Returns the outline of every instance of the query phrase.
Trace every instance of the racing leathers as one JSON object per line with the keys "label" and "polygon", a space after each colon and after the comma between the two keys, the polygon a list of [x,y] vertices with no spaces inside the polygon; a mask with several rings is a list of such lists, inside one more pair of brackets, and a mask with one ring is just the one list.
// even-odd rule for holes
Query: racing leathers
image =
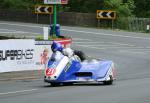
{"label": "racing leathers", "polygon": [[79,57],[76,55],[74,55],[74,53],[72,49],[70,48],[65,48],[61,51],[59,51],[53,52],[52,57],[51,55],[51,60],[54,60],[52,61],[57,60],[58,60],[62,58],[64,54],[65,57],[66,56],[71,60],[77,61],[81,61]]}

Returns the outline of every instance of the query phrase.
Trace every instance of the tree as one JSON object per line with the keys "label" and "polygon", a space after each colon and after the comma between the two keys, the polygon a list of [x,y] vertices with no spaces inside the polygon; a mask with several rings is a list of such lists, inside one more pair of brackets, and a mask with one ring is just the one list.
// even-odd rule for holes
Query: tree
{"label": "tree", "polygon": [[134,0],[135,2],[136,7],[134,11],[134,12],[137,17],[145,17],[150,18],[150,0]]}
{"label": "tree", "polygon": [[120,17],[126,17],[133,16],[133,11],[135,7],[134,2],[133,0],[128,0],[128,2],[127,3],[123,3],[122,0],[105,0],[104,5],[104,9],[107,10],[115,10],[117,12],[117,16]]}
{"label": "tree", "polygon": [[34,1],[28,0],[0,0],[1,4],[0,3],[0,8],[7,9],[30,9],[31,6],[32,8],[33,2]]}
{"label": "tree", "polygon": [[69,7],[68,11],[75,12],[92,13],[95,13],[96,11],[96,10],[104,8],[103,7],[103,1],[105,0],[69,0],[69,2],[67,6],[68,9]]}
{"label": "tree", "polygon": [[122,0],[105,0],[104,5],[104,9],[107,10],[112,10],[116,11],[117,17],[116,21],[117,25],[116,26],[121,29],[128,29],[127,26],[128,28],[127,24],[128,26],[128,22],[126,18],[129,17],[135,16],[133,14],[134,7],[135,9],[134,2],[133,0],[128,0],[127,2],[123,3]]}
{"label": "tree", "polygon": [[[134,16],[141,17],[145,17],[150,18],[150,0],[69,0],[69,3],[66,5],[59,5],[59,9],[62,11],[75,12],[92,13],[95,13],[97,9],[98,10],[106,9],[109,10],[113,10],[117,11],[117,16],[120,17],[126,17],[136,15]],[[7,9],[29,9],[33,8],[35,4],[43,4],[43,0],[0,0],[0,8]]]}

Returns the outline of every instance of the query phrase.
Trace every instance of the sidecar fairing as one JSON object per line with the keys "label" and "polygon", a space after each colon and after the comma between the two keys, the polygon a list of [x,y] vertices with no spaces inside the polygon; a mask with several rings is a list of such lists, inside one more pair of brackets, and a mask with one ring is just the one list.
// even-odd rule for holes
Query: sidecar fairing
{"label": "sidecar fairing", "polygon": [[105,84],[112,84],[116,77],[115,69],[114,67],[114,63],[112,61],[106,60],[98,60],[84,61],[82,62],[74,60],[69,59],[67,56],[63,56],[58,60],[49,60],[48,63],[47,68],[45,70],[45,74],[44,81],[50,83],[52,84],[50,85],[57,85],[61,83],[63,84],[68,83],[79,83],[83,82],[83,83],[87,82],[88,83],[93,82],[100,83],[98,82],[103,82]]}

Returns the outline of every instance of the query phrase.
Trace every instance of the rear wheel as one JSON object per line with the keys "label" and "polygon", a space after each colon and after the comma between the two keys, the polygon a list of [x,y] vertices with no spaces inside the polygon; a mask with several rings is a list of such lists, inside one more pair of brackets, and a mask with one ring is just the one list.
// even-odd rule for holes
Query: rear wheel
{"label": "rear wheel", "polygon": [[74,50],[74,54],[78,56],[81,60],[82,61],[86,60],[86,56],[84,52],[78,50]]}

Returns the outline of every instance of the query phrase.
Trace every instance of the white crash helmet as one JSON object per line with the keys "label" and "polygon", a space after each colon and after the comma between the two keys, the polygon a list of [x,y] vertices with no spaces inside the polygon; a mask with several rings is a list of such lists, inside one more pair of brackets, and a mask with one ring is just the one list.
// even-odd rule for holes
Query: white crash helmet
{"label": "white crash helmet", "polygon": [[72,49],[70,48],[65,48],[64,50],[63,48],[63,53],[65,56],[72,57],[73,55],[74,54]]}

